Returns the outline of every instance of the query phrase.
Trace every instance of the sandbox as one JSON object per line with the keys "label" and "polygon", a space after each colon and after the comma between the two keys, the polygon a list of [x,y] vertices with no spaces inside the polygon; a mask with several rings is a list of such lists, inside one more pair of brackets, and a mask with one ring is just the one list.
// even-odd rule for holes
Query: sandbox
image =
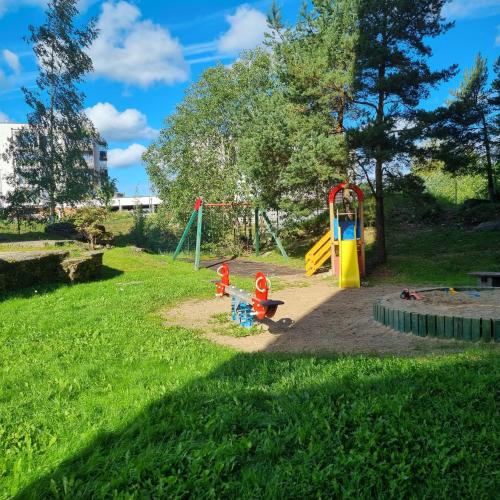
{"label": "sandbox", "polygon": [[500,343],[500,289],[484,288],[468,288],[442,288],[419,290],[422,300],[402,300],[399,293],[385,296],[375,303],[373,311],[375,320],[393,329],[403,333],[411,333],[415,335],[443,338],[454,338],[458,340],[473,341],[483,340],[487,342],[493,340]]}

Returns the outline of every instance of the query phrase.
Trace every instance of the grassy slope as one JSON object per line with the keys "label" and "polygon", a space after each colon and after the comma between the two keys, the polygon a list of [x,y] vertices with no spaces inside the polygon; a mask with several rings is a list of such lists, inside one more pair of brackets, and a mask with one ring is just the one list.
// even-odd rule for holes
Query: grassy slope
{"label": "grassy slope", "polygon": [[388,241],[389,263],[385,270],[389,272],[384,276],[384,280],[400,283],[404,282],[422,284],[466,285],[476,285],[476,278],[467,277],[467,273],[474,271],[500,271],[500,231],[466,231],[460,228],[446,227],[436,227],[418,231],[406,230],[391,230]]}
{"label": "grassy slope", "polygon": [[259,496],[298,497],[306,495],[492,497],[498,486],[499,413],[497,404],[500,370],[498,351],[480,347],[458,355],[418,359],[257,355],[239,354],[204,341],[190,331],[163,327],[156,310],[190,296],[212,294],[209,272],[194,273],[189,264],[172,264],[164,258],[117,249],[106,253],[106,279],[96,283],[48,289],[11,297],[0,304],[0,497],[20,496],[35,497],[55,496],[90,497],[128,493],[136,497],[170,495],[253,497]]}

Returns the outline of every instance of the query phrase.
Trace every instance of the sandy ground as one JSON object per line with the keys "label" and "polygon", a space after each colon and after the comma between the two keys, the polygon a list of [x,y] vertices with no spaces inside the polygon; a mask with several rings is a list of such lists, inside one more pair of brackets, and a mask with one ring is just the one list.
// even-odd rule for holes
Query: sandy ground
{"label": "sandy ground", "polygon": [[388,307],[413,312],[437,315],[443,315],[461,317],[500,319],[500,290],[491,289],[478,292],[462,292],[450,293],[447,291],[430,291],[421,293],[422,300],[401,300],[397,293],[384,298],[382,304]]}
{"label": "sandy ground", "polygon": [[374,302],[385,295],[399,291],[402,287],[390,286],[376,286],[357,289],[342,290],[335,287],[330,277],[312,277],[310,286],[293,286],[293,279],[289,279],[290,287],[271,294],[270,298],[283,300],[285,304],[279,307],[274,319],[263,322],[261,333],[245,337],[236,337],[215,333],[219,329],[214,323],[213,315],[230,312],[230,301],[228,297],[199,301],[188,301],[162,313],[167,326],[180,326],[201,331],[214,342],[246,352],[320,352],[409,355],[414,355],[463,349],[464,344],[453,340],[442,340],[430,338],[423,338],[393,331],[374,321],[372,317],[372,307]]}

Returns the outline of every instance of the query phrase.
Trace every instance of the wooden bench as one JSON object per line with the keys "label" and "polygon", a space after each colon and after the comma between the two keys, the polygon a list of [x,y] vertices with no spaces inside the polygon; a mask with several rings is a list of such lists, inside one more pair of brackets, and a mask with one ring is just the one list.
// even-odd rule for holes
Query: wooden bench
{"label": "wooden bench", "polygon": [[468,274],[471,276],[475,276],[477,278],[477,282],[478,286],[485,287],[500,287],[500,272],[473,272]]}

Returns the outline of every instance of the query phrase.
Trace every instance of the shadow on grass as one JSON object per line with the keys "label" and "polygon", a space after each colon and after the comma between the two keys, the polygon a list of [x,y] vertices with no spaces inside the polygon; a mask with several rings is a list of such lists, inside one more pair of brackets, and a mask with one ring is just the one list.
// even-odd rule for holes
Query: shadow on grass
{"label": "shadow on grass", "polygon": [[205,377],[196,380],[149,406],[122,430],[99,435],[88,447],[21,491],[16,498],[74,497],[94,498],[121,496],[139,498],[184,497],[242,498],[373,497],[441,497],[494,498],[497,485],[494,436],[500,430],[495,395],[500,387],[498,357],[483,353],[475,357],[434,360],[427,363],[369,358],[318,358],[303,356],[237,355]]}
{"label": "shadow on grass", "polygon": [[40,241],[45,240],[50,241],[67,239],[57,235],[45,233],[44,231],[31,231],[29,232],[25,232],[20,234],[16,233],[0,233],[0,243],[13,243],[33,241]]}
{"label": "shadow on grass", "polygon": [[33,297],[52,293],[65,286],[78,286],[85,283],[107,281],[124,274],[123,271],[104,265],[103,264],[99,277],[92,280],[71,284],[66,282],[42,283],[42,284],[24,288],[19,290],[10,291],[0,293],[0,302],[16,298],[28,299]]}

